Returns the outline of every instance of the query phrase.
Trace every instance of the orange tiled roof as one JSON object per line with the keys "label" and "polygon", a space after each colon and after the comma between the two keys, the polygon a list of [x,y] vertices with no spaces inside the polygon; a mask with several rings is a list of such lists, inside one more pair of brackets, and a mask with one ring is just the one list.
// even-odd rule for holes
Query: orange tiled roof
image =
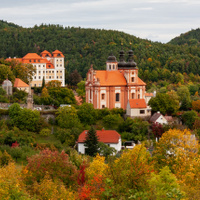
{"label": "orange tiled roof", "polygon": [[44,57],[47,55],[50,57],[52,56],[51,53],[46,50],[45,49],[42,53],[41,51],[41,56]]}
{"label": "orange tiled roof", "polygon": [[138,85],[146,85],[145,81],[144,83],[138,76]]}
{"label": "orange tiled roof", "polygon": [[[58,57],[56,56],[63,57],[64,57],[63,53],[61,51],[57,50],[56,49],[53,53],[52,51],[53,57]],[[59,54],[59,55],[58,56],[58,54]]]}
{"label": "orange tiled roof", "polygon": [[147,107],[146,103],[144,99],[129,99],[129,103],[131,108],[147,108]]}
{"label": "orange tiled roof", "polygon": [[18,78],[16,78],[14,83],[14,87],[29,87],[29,85],[24,82],[20,79]]}
{"label": "orange tiled roof", "polygon": [[[120,135],[117,131],[113,130],[107,130],[101,129],[103,130],[96,130],[96,133],[99,139],[99,142],[108,143],[118,143],[121,136]],[[86,139],[86,135],[88,132],[88,130],[84,130],[79,136],[78,139],[78,143],[84,143],[85,139]]]}
{"label": "orange tiled roof", "polygon": [[42,59],[38,54],[34,53],[30,53],[26,54],[23,58],[24,59]]}
{"label": "orange tiled roof", "polygon": [[153,97],[155,95],[152,93],[145,93],[145,96],[149,96]]}
{"label": "orange tiled roof", "polygon": [[100,85],[103,86],[112,86],[127,85],[126,79],[125,78],[123,74],[119,71],[111,71],[101,70],[97,70],[96,73],[96,78],[100,80]]}

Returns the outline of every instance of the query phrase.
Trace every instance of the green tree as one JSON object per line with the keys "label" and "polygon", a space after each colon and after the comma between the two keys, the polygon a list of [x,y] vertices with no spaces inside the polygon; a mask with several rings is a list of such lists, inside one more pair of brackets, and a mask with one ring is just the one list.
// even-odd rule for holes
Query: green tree
{"label": "green tree", "polygon": [[77,85],[77,87],[76,92],[77,92],[79,97],[81,97],[83,103],[84,101],[85,103],[85,81],[80,81]]}
{"label": "green tree", "polygon": [[159,173],[159,174],[152,173],[151,176],[150,180],[148,181],[150,189],[149,195],[150,199],[160,200],[160,199],[164,200],[173,199],[180,200],[184,197],[184,193],[180,190],[180,187],[175,176],[170,170],[168,166],[164,166],[166,167],[163,167]]}
{"label": "green tree", "polygon": [[123,118],[118,114],[110,114],[108,115],[104,117],[103,117],[102,121],[103,119],[103,125],[105,129],[110,129],[117,130],[119,126],[123,121]]}
{"label": "green tree", "polygon": [[185,112],[182,116],[183,122],[186,126],[187,125],[188,128],[192,129],[195,121],[198,117],[197,111],[196,113],[193,109],[192,111],[189,111]]}
{"label": "green tree", "polygon": [[92,125],[90,129],[87,133],[86,138],[87,139],[83,142],[86,144],[84,144],[86,148],[85,149],[85,153],[88,155],[92,156],[96,156],[96,155],[98,152],[98,136],[97,136],[95,128]]}
{"label": "green tree", "polygon": [[81,128],[81,123],[78,117],[76,109],[72,106],[71,107],[67,106],[63,106],[65,107],[61,107],[58,109],[56,114],[57,114],[56,120],[59,126],[62,128],[70,129],[74,127]]}
{"label": "green tree", "polygon": [[172,114],[176,112],[178,110],[179,106],[177,101],[171,98],[170,97],[168,94],[159,93],[155,96],[157,97],[152,97],[149,102],[148,104],[150,105],[153,111],[159,111],[163,114],[165,115],[166,114]]}
{"label": "green tree", "polygon": [[83,123],[85,125],[94,125],[96,121],[96,111],[93,106],[93,104],[87,103],[83,103],[83,104],[79,106],[77,113],[79,118],[82,124]]}

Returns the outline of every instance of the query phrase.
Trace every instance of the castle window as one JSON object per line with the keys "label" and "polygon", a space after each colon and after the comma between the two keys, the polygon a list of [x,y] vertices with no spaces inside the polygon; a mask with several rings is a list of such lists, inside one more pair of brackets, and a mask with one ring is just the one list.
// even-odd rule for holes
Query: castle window
{"label": "castle window", "polygon": [[40,65],[39,66],[40,68]]}
{"label": "castle window", "polygon": [[57,80],[59,78],[57,75]]}
{"label": "castle window", "polygon": [[39,80],[41,78],[39,75]]}
{"label": "castle window", "polygon": [[42,66],[45,67],[45,65]]}
{"label": "castle window", "polygon": [[58,63],[57,66],[58,68]]}
{"label": "castle window", "polygon": [[60,62],[62,62],[62,59],[60,59]]}
{"label": "castle window", "polygon": [[58,57],[62,55],[60,54],[59,52],[57,55]]}
{"label": "castle window", "polygon": [[33,78],[36,79],[36,76]]}
{"label": "castle window", "polygon": [[54,73],[54,71],[51,72]]}
{"label": "castle window", "polygon": [[51,73],[51,71],[48,72]]}
{"label": "castle window", "polygon": [[131,81],[134,82],[134,77],[131,77]]}
{"label": "castle window", "polygon": [[62,64],[60,64],[60,67],[62,67]]}
{"label": "castle window", "polygon": [[51,76],[49,76],[49,79],[51,79]]}
{"label": "castle window", "polygon": [[118,93],[116,93],[116,102],[119,102],[120,96],[120,94]]}
{"label": "castle window", "polygon": [[101,94],[102,100],[106,99],[105,98],[105,94]]}

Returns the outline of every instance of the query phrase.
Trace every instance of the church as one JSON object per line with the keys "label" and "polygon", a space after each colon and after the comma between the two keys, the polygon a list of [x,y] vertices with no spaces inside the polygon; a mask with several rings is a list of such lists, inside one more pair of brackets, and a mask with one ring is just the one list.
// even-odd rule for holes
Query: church
{"label": "church", "polygon": [[128,62],[125,61],[125,52],[121,49],[119,57],[119,63],[114,55],[109,56],[106,62],[106,70],[94,70],[92,65],[87,74],[85,87],[86,89],[86,103],[92,103],[95,109],[110,108],[108,109],[117,108],[123,108],[126,112],[128,116],[133,117],[146,117],[151,115],[151,109],[148,105],[149,98],[153,95],[146,92],[146,83],[141,80],[138,76],[138,68],[136,64],[133,59],[133,51],[131,50],[128,51]]}

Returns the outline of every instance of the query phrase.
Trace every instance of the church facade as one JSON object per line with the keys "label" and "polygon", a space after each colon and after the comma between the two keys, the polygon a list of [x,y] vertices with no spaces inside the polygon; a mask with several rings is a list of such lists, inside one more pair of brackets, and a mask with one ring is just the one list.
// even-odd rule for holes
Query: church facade
{"label": "church facade", "polygon": [[[101,109],[106,107],[110,109],[115,108],[122,108],[126,111],[129,100],[134,99],[135,104],[138,110],[138,104],[143,105],[142,106],[142,113],[144,116],[144,111],[147,115],[147,108],[145,96],[146,92],[146,84],[138,76],[138,69],[136,64],[133,59],[133,51],[131,50],[128,51],[128,62],[125,61],[125,53],[121,49],[120,54],[119,63],[114,55],[109,56],[106,62],[106,70],[94,70],[92,65],[87,74],[86,81],[86,102],[93,104],[95,109]],[[140,104],[141,100],[144,100],[142,104]],[[132,113],[131,111],[127,113]],[[134,107],[131,108],[134,109]]]}

